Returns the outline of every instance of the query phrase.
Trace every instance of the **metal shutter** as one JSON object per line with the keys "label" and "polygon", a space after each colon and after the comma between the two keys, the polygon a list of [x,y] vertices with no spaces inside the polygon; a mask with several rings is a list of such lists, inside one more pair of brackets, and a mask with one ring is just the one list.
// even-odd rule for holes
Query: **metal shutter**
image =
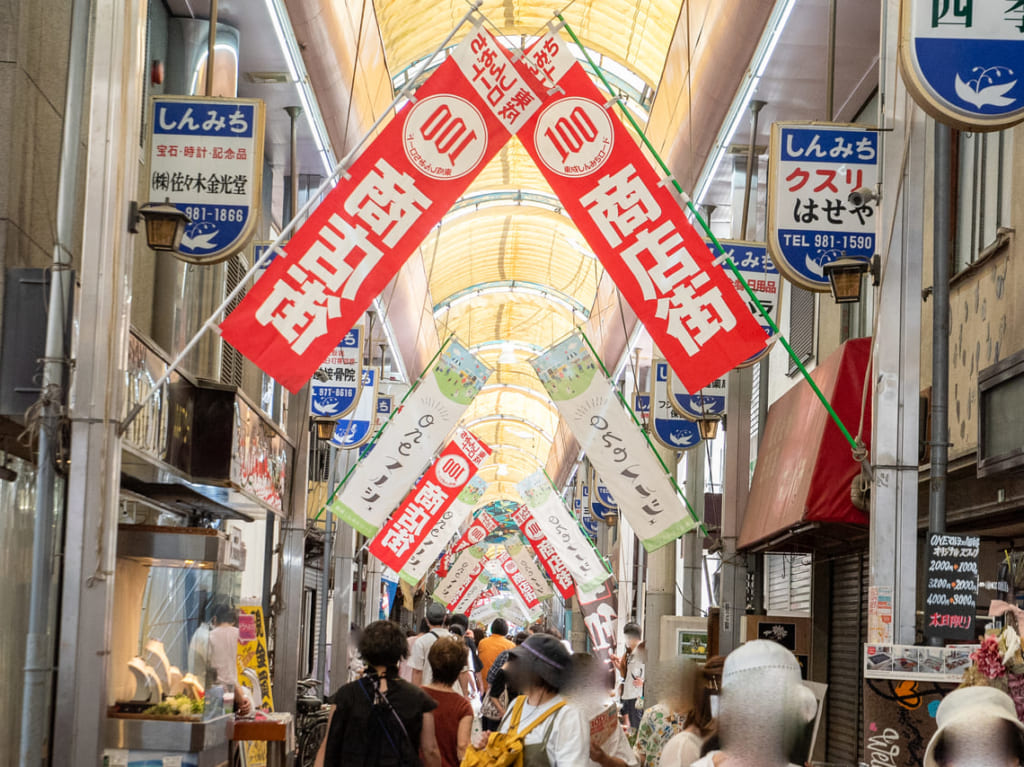
{"label": "metal shutter", "polygon": [[810,615],[812,558],[810,555],[766,554],[766,599],[765,608],[768,614],[802,612]]}
{"label": "metal shutter", "polygon": [[[811,292],[790,284],[789,319],[789,333],[788,340],[795,355],[799,358],[801,362],[805,362],[813,356],[814,350],[815,301],[815,293]],[[789,374],[793,373],[798,369],[791,357],[789,363]]]}
{"label": "metal shutter", "polygon": [[831,616],[829,638],[829,671],[827,700],[826,757],[827,762],[858,764],[863,739],[862,692],[862,646],[866,638],[867,587],[869,570],[867,553],[863,552],[834,560],[832,564],[831,583]]}

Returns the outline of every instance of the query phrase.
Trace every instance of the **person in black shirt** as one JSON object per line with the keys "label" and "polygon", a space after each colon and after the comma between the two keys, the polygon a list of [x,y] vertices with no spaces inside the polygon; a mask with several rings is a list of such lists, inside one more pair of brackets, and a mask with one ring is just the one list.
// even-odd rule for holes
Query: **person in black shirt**
{"label": "person in black shirt", "polygon": [[365,677],[340,687],[331,699],[332,706],[326,736],[317,754],[315,767],[404,767],[408,766],[441,767],[441,756],[436,740],[432,710],[438,705],[425,691],[399,678],[397,668],[399,660],[408,654],[408,645],[402,628],[393,621],[378,621],[366,626],[359,642],[359,652],[367,665]]}

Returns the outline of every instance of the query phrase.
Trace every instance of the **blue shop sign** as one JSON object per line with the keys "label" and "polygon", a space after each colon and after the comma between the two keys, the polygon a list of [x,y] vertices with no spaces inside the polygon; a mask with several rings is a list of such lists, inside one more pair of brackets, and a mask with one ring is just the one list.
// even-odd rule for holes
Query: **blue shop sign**
{"label": "blue shop sign", "polygon": [[330,444],[343,448],[351,448],[360,447],[369,439],[376,414],[376,371],[371,368],[363,368],[362,373],[362,390],[355,408],[351,414],[342,418],[338,421]]}
{"label": "blue shop sign", "polygon": [[681,417],[671,404],[667,386],[670,370],[666,360],[654,360],[652,364],[655,373],[652,379],[651,406],[651,428],[656,439],[665,446],[677,450],[685,450],[697,446],[701,441],[699,429],[695,421]]}
{"label": "blue shop sign", "polygon": [[363,326],[356,326],[350,330],[342,341],[332,352],[320,367],[312,383],[310,405],[312,416],[318,418],[337,418],[350,412],[357,402],[361,393],[362,350]]}
{"label": "blue shop sign", "polygon": [[903,0],[901,7],[901,26],[900,65],[908,89],[922,107],[938,120],[966,130],[997,130],[1024,120],[1024,40],[1024,0]]}
{"label": "blue shop sign", "polygon": [[869,259],[875,252],[875,203],[869,202],[853,203],[850,198],[852,192],[865,189],[875,190],[878,182],[878,136],[876,131],[861,126],[826,123],[773,123],[771,136],[768,223],[768,249],[775,267],[791,282],[810,291],[827,292],[830,284],[823,268],[829,263],[844,257]]}

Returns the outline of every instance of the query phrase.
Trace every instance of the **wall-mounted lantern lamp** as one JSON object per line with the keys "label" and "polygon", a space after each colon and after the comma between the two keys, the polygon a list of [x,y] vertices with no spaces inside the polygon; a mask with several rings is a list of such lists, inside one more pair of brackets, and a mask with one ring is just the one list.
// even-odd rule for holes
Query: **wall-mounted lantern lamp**
{"label": "wall-mounted lantern lamp", "polygon": [[861,298],[862,284],[862,276],[869,272],[874,276],[873,284],[878,285],[878,259],[877,255],[871,258],[845,256],[822,266],[824,273],[828,278],[831,290],[835,303],[839,304],[859,302]]}
{"label": "wall-mounted lantern lamp", "polygon": [[191,219],[167,200],[162,203],[149,203],[139,206],[133,200],[129,215],[129,232],[137,234],[140,218],[145,220],[147,243],[150,249],[160,252],[176,252],[180,245],[186,226]]}

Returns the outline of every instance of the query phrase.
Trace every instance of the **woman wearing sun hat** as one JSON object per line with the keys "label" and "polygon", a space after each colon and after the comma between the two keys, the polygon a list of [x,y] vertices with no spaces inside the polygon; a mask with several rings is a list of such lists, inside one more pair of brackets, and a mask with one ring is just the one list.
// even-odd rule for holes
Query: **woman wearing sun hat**
{"label": "woman wearing sun hat", "polygon": [[1017,767],[1024,764],[1024,725],[1018,720],[1013,700],[1009,695],[993,687],[973,686],[954,690],[943,699],[936,712],[937,730],[928,745],[924,760],[924,767]]}
{"label": "woman wearing sun hat", "polygon": [[508,709],[499,727],[499,732],[508,732],[518,712],[518,732],[526,731],[532,723],[543,718],[539,725],[529,730],[524,739],[524,767],[586,767],[589,763],[589,723],[575,706],[568,703],[560,692],[570,679],[571,656],[559,640],[547,634],[535,634],[526,639],[523,644],[509,651],[509,658],[505,668],[511,685],[523,692]]}

